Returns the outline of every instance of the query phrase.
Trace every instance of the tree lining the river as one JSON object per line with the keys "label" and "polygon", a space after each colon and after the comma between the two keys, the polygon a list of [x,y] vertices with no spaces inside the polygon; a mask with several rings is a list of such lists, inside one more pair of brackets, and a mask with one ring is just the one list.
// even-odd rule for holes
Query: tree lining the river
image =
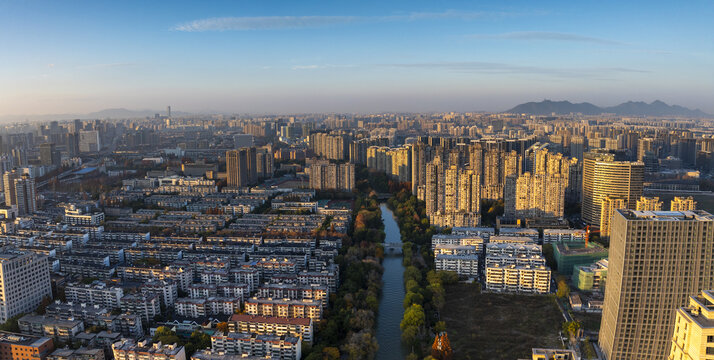
{"label": "tree lining the river", "polygon": [[336,294],[330,294],[330,305],[325,314],[324,318],[317,327],[315,344],[310,348],[306,348],[304,360],[335,360],[343,358],[354,359],[373,359],[379,347],[376,337],[376,321],[382,285],[383,270],[381,263],[384,257],[384,249],[382,243],[385,237],[384,228],[375,189],[388,185],[375,183],[385,179],[370,176],[368,171],[363,168],[358,171],[356,180],[357,188],[353,195],[354,199],[352,216],[353,220],[347,235],[343,237],[343,245],[336,259],[340,269],[340,285]]}
{"label": "tree lining the river", "polygon": [[443,308],[445,301],[445,294],[444,285],[457,282],[459,277],[454,273],[434,270],[433,254],[430,249],[432,235],[439,231],[431,225],[426,215],[425,203],[409,192],[406,187],[402,187],[395,195],[388,200],[388,204],[396,216],[400,230],[403,243],[404,287],[406,291],[403,303],[405,310],[400,326],[403,344],[409,345],[411,352],[406,359],[415,360],[426,356],[425,359],[433,359],[430,353],[435,335],[445,330],[445,325],[443,321],[439,321],[439,313]]}

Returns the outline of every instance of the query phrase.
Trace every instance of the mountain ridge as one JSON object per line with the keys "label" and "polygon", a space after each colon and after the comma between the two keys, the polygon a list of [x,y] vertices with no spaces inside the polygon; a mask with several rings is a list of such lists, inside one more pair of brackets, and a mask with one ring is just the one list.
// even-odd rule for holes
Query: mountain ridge
{"label": "mountain ridge", "polygon": [[622,103],[618,105],[607,107],[600,107],[588,102],[574,103],[565,100],[561,101],[544,100],[540,102],[529,102],[517,105],[505,112],[512,113],[519,113],[537,115],[563,114],[578,113],[585,115],[613,114],[623,116],[629,115],[636,116],[674,116],[695,117],[700,118],[713,116],[698,109],[691,109],[677,105],[669,105],[660,100],[656,100],[648,104],[642,101],[630,101]]}

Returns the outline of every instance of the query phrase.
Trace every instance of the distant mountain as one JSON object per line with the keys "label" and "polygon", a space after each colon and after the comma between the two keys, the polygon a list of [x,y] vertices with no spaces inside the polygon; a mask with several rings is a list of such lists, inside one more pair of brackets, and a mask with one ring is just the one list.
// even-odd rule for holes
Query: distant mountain
{"label": "distant mountain", "polygon": [[673,116],[696,117],[710,117],[711,115],[705,113],[698,109],[693,110],[677,105],[668,105],[661,101],[657,100],[651,103],[629,101],[616,106],[608,107],[599,107],[590,103],[572,103],[568,101],[557,101],[546,100],[539,102],[530,102],[518,105],[506,112],[513,113],[520,113],[538,115],[581,113],[585,115],[597,115],[606,113],[624,116],[630,115],[635,116]]}

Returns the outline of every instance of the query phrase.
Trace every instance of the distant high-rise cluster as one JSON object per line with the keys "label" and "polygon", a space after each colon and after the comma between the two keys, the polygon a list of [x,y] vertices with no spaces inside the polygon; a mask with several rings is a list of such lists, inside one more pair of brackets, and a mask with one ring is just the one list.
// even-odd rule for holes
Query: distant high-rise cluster
{"label": "distant high-rise cluster", "polygon": [[563,218],[566,197],[574,198],[575,189],[579,188],[579,173],[577,159],[570,159],[559,153],[550,152],[546,144],[534,144],[527,152],[527,165],[530,170],[518,176],[512,175],[506,179],[504,214],[508,217],[521,219],[525,218],[548,217]]}
{"label": "distant high-rise cluster", "polygon": [[349,155],[348,149],[349,151],[350,136],[343,134],[313,133],[308,137],[309,147],[316,155],[332,160],[347,160]]}
{"label": "distant high-rise cluster", "polygon": [[375,169],[384,172],[391,177],[401,182],[410,182],[412,173],[411,168],[411,150],[408,146],[395,148],[376,146],[372,146],[367,149],[367,167]]}

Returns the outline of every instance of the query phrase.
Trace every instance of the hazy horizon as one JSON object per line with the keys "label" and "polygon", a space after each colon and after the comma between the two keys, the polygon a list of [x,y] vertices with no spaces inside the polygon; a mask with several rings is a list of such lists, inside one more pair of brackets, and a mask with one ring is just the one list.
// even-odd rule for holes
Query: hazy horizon
{"label": "hazy horizon", "polygon": [[658,100],[714,114],[714,45],[709,37],[714,31],[709,19],[714,11],[714,2],[694,1],[685,6],[667,2],[602,2],[590,4],[561,1],[538,3],[519,1],[510,3],[453,1],[435,3],[426,1],[356,1],[325,3],[319,1],[259,3],[214,2],[210,6],[185,2],[0,2],[0,84],[0,117],[54,114],[84,114],[112,108],[162,109],[169,104],[176,110],[194,113],[349,113],[474,111],[501,112],[521,103],[550,99],[610,106],[631,100],[650,102]]}

